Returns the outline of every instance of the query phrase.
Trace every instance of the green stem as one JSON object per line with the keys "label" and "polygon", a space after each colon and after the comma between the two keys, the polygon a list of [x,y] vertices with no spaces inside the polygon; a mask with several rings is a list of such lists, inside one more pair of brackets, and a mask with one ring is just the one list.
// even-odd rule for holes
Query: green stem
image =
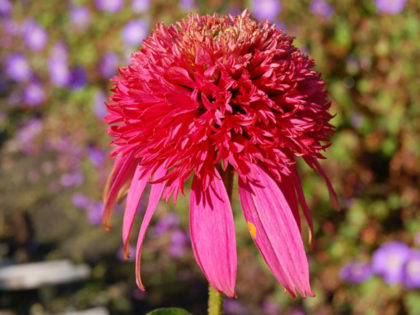
{"label": "green stem", "polygon": [[208,315],[219,315],[223,314],[223,305],[224,299],[222,295],[222,294],[217,291],[209,284],[209,290],[208,311]]}

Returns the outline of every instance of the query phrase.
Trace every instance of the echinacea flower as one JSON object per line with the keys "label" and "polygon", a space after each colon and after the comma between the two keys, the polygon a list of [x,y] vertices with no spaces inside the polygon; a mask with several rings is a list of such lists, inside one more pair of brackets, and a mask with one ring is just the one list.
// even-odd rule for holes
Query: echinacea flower
{"label": "echinacea flower", "polygon": [[108,229],[114,203],[129,189],[123,221],[123,237],[125,256],[129,255],[129,241],[138,206],[146,187],[151,186],[149,200],[140,229],[136,251],[136,278],[138,286],[144,289],[140,274],[140,260],[145,234],[160,199],[169,200],[172,195],[175,203],[179,193],[184,194],[184,184],[192,177],[190,200],[190,235],[195,258],[209,282],[214,288],[230,297],[234,296],[237,266],[236,243],[229,188],[233,175],[237,174],[242,208],[251,236],[274,275],[292,296],[296,297],[296,290],[303,296],[313,296],[309,281],[308,264],[300,231],[299,203],[311,229],[312,221],[305,199],[295,163],[297,157],[301,157],[325,178],[334,205],[339,206],[329,179],[318,161],[322,157],[321,153],[327,146],[334,128],[328,123],[332,117],[328,112],[330,105],[320,74],[312,70],[314,63],[292,45],[293,39],[267,21],[259,23],[245,10],[241,15],[221,17],[217,15],[200,17],[194,14],[170,27],[159,24],[149,37],[144,40],[142,49],[134,53],[130,66],[120,68],[120,75],[113,78],[113,93],[107,104],[108,114],[105,118],[109,125],[108,133],[113,139],[115,163],[104,192],[105,208],[103,222]]}

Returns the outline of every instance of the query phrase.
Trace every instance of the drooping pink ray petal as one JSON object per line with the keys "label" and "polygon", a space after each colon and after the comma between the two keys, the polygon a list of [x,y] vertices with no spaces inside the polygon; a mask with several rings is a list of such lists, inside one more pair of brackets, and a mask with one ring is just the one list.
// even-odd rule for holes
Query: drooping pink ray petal
{"label": "drooping pink ray petal", "polygon": [[[136,255],[136,282],[138,286],[141,290],[145,290],[144,286],[141,279],[141,258],[142,246],[145,236],[145,234],[158,204],[165,186],[165,182],[160,182],[151,185],[151,189],[149,197],[149,202],[143,219],[141,225],[137,242]],[[158,179],[166,174],[166,168],[163,166],[156,171],[154,175],[154,179]]]}
{"label": "drooping pink ray petal", "polygon": [[323,177],[327,185],[330,199],[331,205],[334,210],[338,211],[340,210],[340,206],[337,195],[326,172],[316,158],[311,158],[316,167],[319,172]]}
{"label": "drooping pink ray petal", "polygon": [[196,177],[194,177],[191,188],[190,205],[190,230],[193,252],[198,263],[210,284],[217,290],[223,293],[229,297],[235,296],[235,288],[237,265],[236,242],[232,210],[227,192],[221,177],[216,175],[206,191],[204,191],[202,181]]}
{"label": "drooping pink ray petal", "polygon": [[301,224],[298,201],[291,176],[291,175],[287,176],[282,176],[280,182],[278,182],[279,187],[282,192],[283,192],[286,199],[292,211],[294,217],[300,232],[301,228]]}
{"label": "drooping pink ray petal", "polygon": [[129,240],[134,220],[137,212],[138,206],[148,182],[150,179],[150,173],[146,173],[146,174],[142,176],[144,170],[142,166],[138,165],[135,172],[130,185],[128,193],[124,215],[123,222],[122,236],[124,245],[124,257],[127,259],[129,256]]}
{"label": "drooping pink ray petal", "polygon": [[293,182],[293,184],[297,194],[299,202],[310,229],[310,241],[311,245],[314,240],[314,232],[312,216],[309,210],[303,191],[301,182],[295,165],[291,166],[292,171],[291,175]]}
{"label": "drooping pink ray petal", "polygon": [[134,151],[126,156],[122,157],[118,156],[115,161],[113,169],[108,179],[104,193],[103,197],[105,206],[102,223],[105,229],[110,230],[110,221],[113,209],[118,197],[120,191],[127,183],[130,179],[137,165],[138,161],[139,160],[134,157],[135,153]]}
{"label": "drooping pink ray petal", "polygon": [[267,264],[277,279],[293,297],[296,297],[296,289],[304,297],[313,295],[309,282],[309,275],[308,264],[301,236],[295,219],[284,195],[274,180],[263,170],[258,166],[254,165],[251,169],[249,177],[258,179],[258,183],[239,181],[239,191],[242,208],[246,220],[252,237],[256,245],[262,254]]}

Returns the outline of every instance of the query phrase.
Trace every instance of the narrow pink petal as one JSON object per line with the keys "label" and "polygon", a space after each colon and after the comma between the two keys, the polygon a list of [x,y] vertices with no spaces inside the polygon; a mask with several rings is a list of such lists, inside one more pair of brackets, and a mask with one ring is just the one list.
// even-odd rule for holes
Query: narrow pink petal
{"label": "narrow pink petal", "polygon": [[313,158],[312,160],[319,172],[323,177],[326,183],[328,188],[331,205],[334,210],[338,211],[340,210],[340,206],[337,195],[333,188],[330,180],[327,174],[321,165],[316,158]]}
{"label": "narrow pink petal", "polygon": [[314,233],[313,222],[312,217],[307,204],[306,201],[303,191],[302,186],[297,170],[295,166],[292,166],[292,172],[291,177],[292,175],[293,184],[297,194],[298,198],[300,204],[310,229],[310,243],[312,243],[314,239]]}
{"label": "narrow pink petal", "polygon": [[217,290],[223,293],[229,297],[235,296],[235,287],[237,267],[236,242],[232,210],[227,192],[222,179],[216,177],[211,181],[206,191],[204,191],[202,181],[195,176],[192,183],[190,201],[190,231],[193,251],[197,262],[211,285]]}
{"label": "narrow pink petal", "polygon": [[283,192],[286,199],[292,211],[294,217],[300,232],[301,228],[301,222],[300,218],[299,207],[292,179],[290,174],[290,176],[282,176],[281,181],[282,182],[278,182],[279,187],[282,192]]}
{"label": "narrow pink petal", "polygon": [[105,207],[102,222],[105,229],[110,230],[110,221],[113,209],[118,197],[120,191],[127,183],[133,175],[134,172],[137,165],[138,161],[134,156],[134,152],[133,152],[124,158],[117,156],[112,170],[105,188],[103,196],[104,202]]}
{"label": "narrow pink petal", "polygon": [[[145,236],[145,234],[158,204],[165,186],[165,182],[160,182],[151,185],[151,189],[149,197],[149,202],[141,225],[137,242],[136,255],[136,280],[137,284],[140,289],[145,290],[144,286],[141,279],[141,258],[142,246]],[[162,166],[155,172],[154,177],[156,179],[160,178],[166,174],[166,169]]]}
{"label": "narrow pink petal", "polygon": [[129,188],[124,215],[123,222],[122,236],[124,245],[124,257],[127,259],[129,256],[129,240],[133,224],[137,211],[139,204],[147,184],[150,179],[150,174],[146,173],[146,174],[142,176],[144,170],[142,166],[138,165],[137,167]]}
{"label": "narrow pink petal", "polygon": [[296,297],[296,288],[304,298],[307,295],[313,296],[309,282],[309,275],[308,264],[303,244],[299,230],[291,209],[283,193],[274,180],[264,171],[259,167],[255,165],[251,168],[250,178],[258,179],[258,183],[245,182],[239,179],[239,191],[242,208],[246,220],[252,237],[256,245],[262,254],[267,264],[277,279],[293,297]]}

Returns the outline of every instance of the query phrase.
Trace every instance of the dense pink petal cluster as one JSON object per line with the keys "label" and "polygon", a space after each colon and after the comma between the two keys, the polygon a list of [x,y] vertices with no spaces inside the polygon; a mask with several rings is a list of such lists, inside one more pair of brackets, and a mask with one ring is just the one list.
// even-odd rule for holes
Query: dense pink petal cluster
{"label": "dense pink petal cluster", "polygon": [[113,207],[118,197],[128,190],[126,209],[124,214],[123,237],[127,255],[130,234],[140,200],[147,185],[151,186],[149,201],[139,233],[136,257],[137,283],[143,289],[140,277],[140,261],[142,242],[158,202],[162,198],[167,200],[172,196],[175,201],[188,179],[193,176],[190,199],[190,233],[195,257],[208,280],[215,288],[229,296],[234,296],[237,258],[232,210],[228,194],[221,176],[228,172],[237,174],[242,209],[252,237],[274,275],[293,297],[297,290],[302,296],[313,295],[309,282],[308,264],[300,232],[299,204],[312,230],[312,222],[295,165],[295,158],[301,157],[325,178],[334,206],[338,205],[331,183],[317,160],[322,157],[320,152],[328,146],[333,129],[329,122],[332,117],[328,112],[330,105],[319,73],[312,70],[314,63],[291,44],[293,39],[268,22],[256,22],[246,11],[239,16],[205,16],[191,15],[186,19],[168,27],[160,24],[142,44],[143,48],[132,55],[131,65],[119,69],[120,75],[113,79],[114,87],[107,107],[109,112],[105,119],[109,124],[109,136],[113,137],[115,164],[104,193],[105,206],[104,223],[108,227]]}

